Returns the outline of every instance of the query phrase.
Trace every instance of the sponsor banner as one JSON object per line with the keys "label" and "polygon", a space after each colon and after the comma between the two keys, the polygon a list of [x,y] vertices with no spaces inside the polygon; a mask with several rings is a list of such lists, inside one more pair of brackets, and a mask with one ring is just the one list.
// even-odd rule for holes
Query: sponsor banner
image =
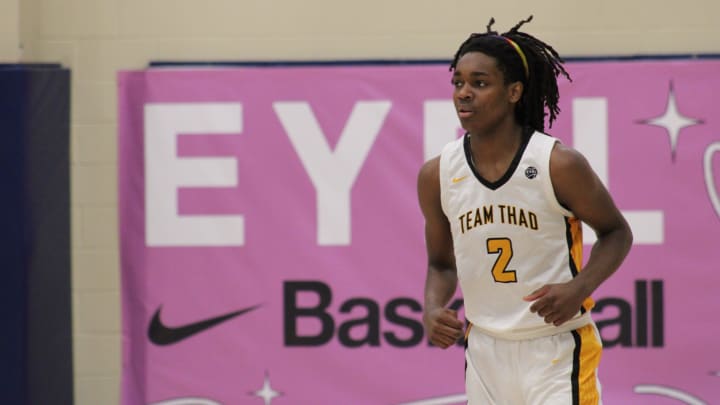
{"label": "sponsor banner", "polygon": [[[119,73],[119,178],[123,321],[122,404],[451,404],[464,402],[464,361],[462,344],[444,351],[427,344],[420,319],[426,264],[422,217],[417,204],[416,179],[421,164],[462,133],[452,106],[450,76],[446,65],[390,65],[386,66],[330,66],[208,69],[155,69]],[[597,302],[593,314],[606,347],[599,372],[606,403],[703,404],[720,397],[720,350],[717,321],[720,251],[720,126],[714,118],[720,95],[720,60],[568,63],[573,82],[561,82],[561,117],[548,132],[583,152],[607,186],[635,232],[634,248],[620,270],[593,295]],[[586,230],[585,256],[589,255],[593,234]],[[460,291],[452,305],[462,310]]]}

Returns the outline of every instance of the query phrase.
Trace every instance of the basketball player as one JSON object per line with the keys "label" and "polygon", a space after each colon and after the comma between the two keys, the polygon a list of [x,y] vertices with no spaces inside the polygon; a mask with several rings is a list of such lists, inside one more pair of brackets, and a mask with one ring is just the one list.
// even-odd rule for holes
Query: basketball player
{"label": "basketball player", "polygon": [[[531,17],[501,35],[492,30],[492,18],[485,33],[473,34],[460,46],[451,65],[454,104],[466,135],[444,147],[441,155],[424,164],[418,178],[419,201],[424,216],[428,263],[423,320],[431,343],[444,348],[453,345],[463,333],[464,323],[446,306],[460,283],[468,326],[466,332],[466,391],[469,404],[600,404],[600,387],[596,373],[602,349],[597,329],[590,316],[591,293],[618,268],[632,246],[632,232],[602,183],[581,154],[544,133],[546,115],[551,126],[559,112],[557,78],[561,74],[570,79],[557,52],[549,45],[519,30]],[[581,269],[582,255],[581,221],[592,227],[598,237],[585,267]]]}

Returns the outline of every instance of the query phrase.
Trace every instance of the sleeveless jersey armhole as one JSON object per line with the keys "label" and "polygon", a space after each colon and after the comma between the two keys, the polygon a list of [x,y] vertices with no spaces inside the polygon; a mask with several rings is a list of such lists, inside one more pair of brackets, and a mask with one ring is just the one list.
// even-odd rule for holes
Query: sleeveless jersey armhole
{"label": "sleeveless jersey armhole", "polygon": [[544,140],[546,149],[547,157],[548,157],[545,161],[547,166],[545,169],[548,174],[547,179],[544,183],[544,189],[546,197],[553,207],[565,217],[575,218],[574,213],[562,205],[558,200],[555,192],[550,169],[550,164],[552,155],[555,145],[561,143],[559,139],[546,135],[543,136],[548,138]]}

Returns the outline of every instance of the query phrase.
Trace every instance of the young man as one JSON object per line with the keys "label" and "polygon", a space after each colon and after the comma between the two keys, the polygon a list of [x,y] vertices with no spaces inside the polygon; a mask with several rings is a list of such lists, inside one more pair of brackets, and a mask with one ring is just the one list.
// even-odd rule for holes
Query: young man
{"label": "young man", "polygon": [[[454,104],[466,135],[446,146],[440,155],[424,164],[418,178],[419,201],[424,216],[428,266],[425,294],[424,323],[432,344],[445,348],[455,343],[462,334],[464,324],[447,305],[460,281],[468,324],[466,335],[466,388],[469,404],[599,404],[601,389],[596,375],[602,349],[599,335],[589,313],[593,303],[590,294],[619,267],[630,249],[633,234],[600,180],[582,155],[543,132],[546,114],[551,125],[559,112],[557,78],[561,74],[569,78],[555,49],[519,29],[529,18],[502,35],[491,30],[493,18],[484,34],[472,34],[458,49],[451,66]],[[581,222],[587,223],[598,235],[585,268],[581,269],[582,260]]]}

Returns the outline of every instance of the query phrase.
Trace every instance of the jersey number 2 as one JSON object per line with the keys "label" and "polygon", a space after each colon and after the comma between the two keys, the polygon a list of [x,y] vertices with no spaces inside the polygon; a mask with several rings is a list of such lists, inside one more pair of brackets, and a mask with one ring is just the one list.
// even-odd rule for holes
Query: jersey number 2
{"label": "jersey number 2", "polygon": [[499,254],[493,266],[492,271],[493,278],[496,282],[505,283],[517,282],[516,271],[507,269],[509,263],[513,255],[512,244],[510,239],[506,238],[489,238],[487,241],[487,250],[489,254]]}

